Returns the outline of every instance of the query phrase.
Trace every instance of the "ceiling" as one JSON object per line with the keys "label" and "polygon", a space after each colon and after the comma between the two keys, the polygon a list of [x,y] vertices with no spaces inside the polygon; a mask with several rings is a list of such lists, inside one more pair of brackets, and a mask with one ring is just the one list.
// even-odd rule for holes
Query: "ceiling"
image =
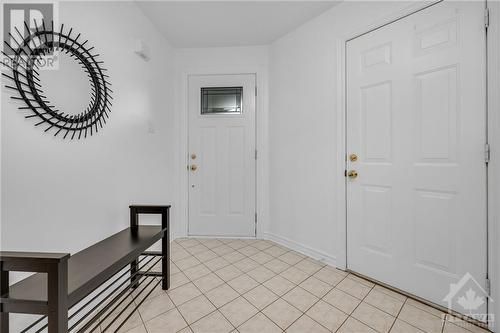
{"label": "ceiling", "polygon": [[230,46],[263,45],[268,44],[335,5],[339,1],[142,1],[138,0],[137,4],[172,45],[179,47],[211,47]]}

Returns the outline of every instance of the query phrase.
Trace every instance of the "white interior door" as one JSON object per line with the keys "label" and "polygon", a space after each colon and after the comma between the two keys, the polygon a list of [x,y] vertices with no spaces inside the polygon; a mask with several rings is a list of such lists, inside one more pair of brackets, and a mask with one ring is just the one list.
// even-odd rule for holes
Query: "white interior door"
{"label": "white interior door", "polygon": [[[486,190],[485,133],[486,120],[485,101],[485,49],[484,2],[449,2],[445,1],[352,40],[346,44],[347,76],[347,169],[357,171],[357,178],[347,176],[347,264],[349,269],[393,286],[443,306],[449,306],[444,299],[450,290],[450,283],[457,283],[467,271],[484,287],[486,275]],[[453,305],[454,311],[466,312],[463,308]],[[351,161],[349,154],[357,154],[357,161]],[[485,313],[486,301],[477,311]]]}
{"label": "white interior door", "polygon": [[189,77],[189,108],[189,190],[189,235],[208,236],[255,236],[255,121],[255,75],[250,74],[242,75],[198,75]]}

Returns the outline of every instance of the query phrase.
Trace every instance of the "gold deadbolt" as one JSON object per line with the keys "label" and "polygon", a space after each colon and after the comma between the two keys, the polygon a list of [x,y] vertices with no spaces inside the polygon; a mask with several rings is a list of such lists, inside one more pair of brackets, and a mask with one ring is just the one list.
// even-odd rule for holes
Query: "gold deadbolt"
{"label": "gold deadbolt", "polygon": [[354,162],[358,160],[358,156],[355,154],[350,154],[349,158],[351,162]]}
{"label": "gold deadbolt", "polygon": [[349,172],[348,170],[347,176],[352,179],[353,179],[357,178],[358,174],[356,170],[350,170]]}
{"label": "gold deadbolt", "polygon": [[192,158],[190,159],[194,159],[192,160],[196,159],[197,155],[194,153],[192,153],[190,157]]}
{"label": "gold deadbolt", "polygon": [[196,171],[198,167],[196,166],[198,165],[193,164],[190,166],[190,170],[192,171]]}

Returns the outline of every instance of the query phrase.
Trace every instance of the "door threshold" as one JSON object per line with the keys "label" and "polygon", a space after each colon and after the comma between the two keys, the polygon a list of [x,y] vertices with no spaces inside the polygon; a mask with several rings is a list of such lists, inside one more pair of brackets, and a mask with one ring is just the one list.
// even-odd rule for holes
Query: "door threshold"
{"label": "door threshold", "polygon": [[479,327],[483,329],[489,330],[487,323],[485,323],[473,318],[455,311],[451,310],[440,305],[434,303],[410,293],[387,284],[349,269],[346,269],[346,271],[354,275],[379,285],[390,290],[403,295],[409,298],[417,301],[442,312],[446,315],[450,315],[457,318],[462,320],[468,323]]}
{"label": "door threshold", "polygon": [[213,238],[226,239],[259,239],[255,236],[242,236],[234,235],[236,236],[228,235],[223,236],[213,235],[188,235],[185,237],[190,238],[194,238],[209,239]]}

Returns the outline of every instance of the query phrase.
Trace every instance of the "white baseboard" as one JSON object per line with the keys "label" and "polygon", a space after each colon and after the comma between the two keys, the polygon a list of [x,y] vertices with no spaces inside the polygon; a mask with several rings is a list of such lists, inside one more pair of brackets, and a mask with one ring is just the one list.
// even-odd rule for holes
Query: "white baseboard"
{"label": "white baseboard", "polygon": [[328,265],[335,267],[337,267],[336,262],[337,262],[336,257],[328,254],[324,252],[310,247],[290,239],[286,237],[281,236],[268,232],[264,232],[264,239],[270,240],[303,254],[323,262]]}

